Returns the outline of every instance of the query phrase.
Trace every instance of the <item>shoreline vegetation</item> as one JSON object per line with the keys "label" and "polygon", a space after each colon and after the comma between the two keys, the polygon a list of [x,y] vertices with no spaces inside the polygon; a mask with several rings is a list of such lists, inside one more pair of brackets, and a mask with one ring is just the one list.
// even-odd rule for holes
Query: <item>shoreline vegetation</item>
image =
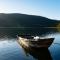
{"label": "shoreline vegetation", "polygon": [[60,28],[60,27],[0,27],[1,28]]}

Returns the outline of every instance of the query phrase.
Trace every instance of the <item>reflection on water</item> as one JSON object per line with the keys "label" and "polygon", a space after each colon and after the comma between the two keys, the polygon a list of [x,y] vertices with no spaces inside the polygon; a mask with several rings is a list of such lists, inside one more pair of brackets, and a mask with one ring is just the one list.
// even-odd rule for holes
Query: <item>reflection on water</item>
{"label": "reflection on water", "polygon": [[35,35],[43,36],[44,34],[44,36],[48,34],[51,34],[60,32],[60,28],[24,28],[26,29],[22,28],[0,28],[0,38],[2,38],[9,37],[7,38],[11,37],[9,38],[13,37],[16,38],[17,33],[19,35],[23,34],[22,35],[26,34]]}
{"label": "reflection on water", "polygon": [[39,59],[43,60],[48,59],[46,60],[51,60],[52,59],[50,53],[48,49],[38,49],[40,50],[35,49],[23,48],[17,43],[16,39],[9,39],[11,40],[5,39],[3,42],[2,39],[0,39],[1,40],[0,43],[0,59],[3,60],[21,60],[19,59],[24,60],[28,60],[26,59],[31,60],[35,60],[36,59],[41,60]]}
{"label": "reflection on water", "polygon": [[22,47],[26,55],[27,58],[29,55],[34,56],[32,57],[38,60],[52,60],[52,58],[48,49],[46,48],[33,49],[35,48],[30,49],[32,48]]}
{"label": "reflection on water", "polygon": [[16,41],[16,39],[9,39],[11,40],[5,39],[4,41],[0,41],[0,60],[21,60],[19,59],[24,60],[25,60],[25,57],[23,52],[21,48]]}
{"label": "reflection on water", "polygon": [[[20,29],[0,29],[0,60],[60,60],[60,32],[59,32],[59,29],[55,29],[55,28],[41,28],[40,30],[38,30],[38,32],[35,31],[32,31],[28,29],[28,30],[20,30]],[[21,32],[28,33],[29,34],[29,32],[32,33],[34,35],[33,33],[35,33],[35,32],[38,33],[39,36],[41,36],[41,37],[52,37],[56,39],[54,41],[53,44],[48,49],[39,49],[37,50],[37,49],[30,49],[30,48],[25,48],[18,44],[16,36],[17,34],[20,34]],[[32,32],[34,32],[32,33]],[[31,31],[31,32],[30,31]],[[38,32],[39,32],[39,33]],[[13,38],[12,38],[13,37]]]}

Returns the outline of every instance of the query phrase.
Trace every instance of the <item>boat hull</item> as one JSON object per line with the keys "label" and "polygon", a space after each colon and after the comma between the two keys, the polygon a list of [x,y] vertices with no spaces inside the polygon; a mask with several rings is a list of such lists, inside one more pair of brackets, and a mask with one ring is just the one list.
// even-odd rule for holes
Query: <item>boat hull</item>
{"label": "boat hull", "polygon": [[27,40],[23,38],[22,39],[18,39],[19,44],[21,44],[23,46],[31,48],[46,48],[50,47],[50,46],[54,40],[54,38],[42,39],[37,40],[39,41],[29,40],[27,38]]}

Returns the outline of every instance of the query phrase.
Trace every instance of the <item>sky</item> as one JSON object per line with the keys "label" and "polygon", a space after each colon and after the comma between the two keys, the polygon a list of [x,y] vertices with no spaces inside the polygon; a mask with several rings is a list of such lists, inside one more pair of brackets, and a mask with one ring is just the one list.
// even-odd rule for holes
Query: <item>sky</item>
{"label": "sky", "polygon": [[60,0],[0,0],[0,13],[20,13],[24,14],[37,15],[47,17],[47,18],[60,20]]}

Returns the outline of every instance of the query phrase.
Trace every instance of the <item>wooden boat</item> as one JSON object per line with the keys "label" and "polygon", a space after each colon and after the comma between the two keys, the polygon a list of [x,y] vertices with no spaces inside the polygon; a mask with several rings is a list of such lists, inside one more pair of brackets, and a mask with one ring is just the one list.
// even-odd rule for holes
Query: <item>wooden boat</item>
{"label": "wooden boat", "polygon": [[41,39],[43,38],[35,39],[33,38],[35,37],[28,36],[30,37],[24,36],[26,37],[18,36],[18,42],[22,45],[26,47],[37,48],[47,48],[51,45],[54,40],[54,38],[45,38]]}

